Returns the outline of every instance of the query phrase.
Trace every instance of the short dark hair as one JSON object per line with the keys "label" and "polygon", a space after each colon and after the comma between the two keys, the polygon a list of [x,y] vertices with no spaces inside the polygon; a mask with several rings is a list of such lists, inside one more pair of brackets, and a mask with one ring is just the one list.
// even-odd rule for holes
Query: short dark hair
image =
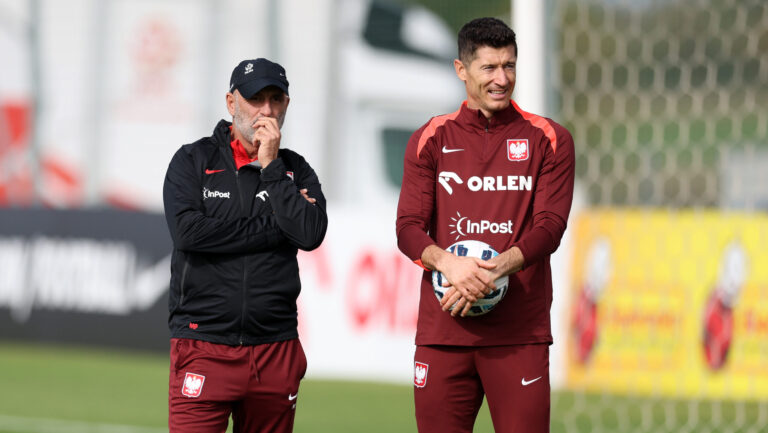
{"label": "short dark hair", "polygon": [[460,30],[458,34],[458,51],[459,59],[465,63],[470,63],[474,58],[476,50],[484,46],[489,46],[495,48],[499,48],[506,47],[510,45],[514,46],[516,56],[517,50],[516,37],[514,31],[502,21],[496,18],[485,17],[475,19],[465,24]]}

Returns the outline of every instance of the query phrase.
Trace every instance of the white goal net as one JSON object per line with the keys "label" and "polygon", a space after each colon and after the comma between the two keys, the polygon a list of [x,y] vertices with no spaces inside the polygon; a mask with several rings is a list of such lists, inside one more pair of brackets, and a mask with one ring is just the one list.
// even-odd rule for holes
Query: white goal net
{"label": "white goal net", "polygon": [[768,247],[768,43],[768,4],[763,0],[557,0],[550,2],[549,29],[555,34],[550,65],[552,115],[573,133],[577,156],[577,188],[582,189],[587,205],[569,229],[574,237],[565,389],[553,394],[553,432],[768,432]]}

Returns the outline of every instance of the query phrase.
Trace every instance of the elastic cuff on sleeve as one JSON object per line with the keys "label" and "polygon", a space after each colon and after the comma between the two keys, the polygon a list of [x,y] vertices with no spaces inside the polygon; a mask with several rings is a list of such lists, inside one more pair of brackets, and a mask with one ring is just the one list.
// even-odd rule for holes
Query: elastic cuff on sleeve
{"label": "elastic cuff on sleeve", "polygon": [[278,157],[271,162],[267,167],[262,169],[261,174],[261,179],[266,182],[283,180],[286,176],[285,166],[281,158]]}

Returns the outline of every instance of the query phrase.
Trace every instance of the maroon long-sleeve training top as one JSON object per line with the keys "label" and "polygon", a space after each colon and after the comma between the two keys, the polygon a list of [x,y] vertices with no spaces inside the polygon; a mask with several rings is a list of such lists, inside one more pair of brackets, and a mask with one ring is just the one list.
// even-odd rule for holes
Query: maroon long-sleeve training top
{"label": "maroon long-sleeve training top", "polygon": [[459,318],[442,311],[433,291],[430,272],[425,271],[422,278],[416,345],[485,346],[552,342],[550,319],[552,285],[549,258],[558,246],[565,229],[572,201],[574,181],[574,145],[569,131],[550,119],[524,112],[512,100],[509,107],[497,113],[488,121],[479,110],[468,109],[466,100],[456,112],[432,118],[411,136],[406,150],[403,179],[397,214],[397,236],[399,249],[419,266],[422,253],[427,246],[435,244],[444,249],[460,240],[479,240],[488,244],[500,253],[514,246],[520,248],[525,259],[524,269],[511,275],[507,295],[494,310],[482,316]]}

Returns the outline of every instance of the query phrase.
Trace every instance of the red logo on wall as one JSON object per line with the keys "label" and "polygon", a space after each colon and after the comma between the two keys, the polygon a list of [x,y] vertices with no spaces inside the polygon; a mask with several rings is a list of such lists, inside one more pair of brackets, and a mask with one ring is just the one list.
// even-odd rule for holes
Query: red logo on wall
{"label": "red logo on wall", "polygon": [[523,161],[528,159],[530,155],[528,141],[527,139],[507,139],[507,149],[508,159],[511,161]]}
{"label": "red logo on wall", "polygon": [[599,338],[598,309],[599,300],[608,285],[612,271],[612,248],[608,240],[604,238],[597,238],[592,243],[587,253],[585,264],[584,280],[573,306],[573,313],[572,330],[576,359],[583,364],[588,363],[597,345]]}
{"label": "red logo on wall", "polygon": [[414,385],[419,388],[422,388],[426,386],[427,377],[429,365],[424,363],[419,362],[415,362],[414,379]]}
{"label": "red logo on wall", "polygon": [[205,376],[193,373],[186,372],[185,378],[182,390],[182,394],[187,397],[196,398],[200,396],[205,378]]}
{"label": "red logo on wall", "polygon": [[722,255],[718,280],[711,292],[704,311],[703,336],[702,343],[707,364],[711,370],[715,371],[724,367],[727,361],[730,348],[734,338],[734,307],[738,300],[749,274],[748,254],[740,241],[732,241],[724,250]]}
{"label": "red logo on wall", "polygon": [[179,64],[183,51],[181,33],[169,18],[159,17],[144,17],[137,23],[132,35],[131,48],[135,78],[135,94],[145,97],[154,97],[168,94],[173,87],[169,84],[176,79],[173,75]]}

